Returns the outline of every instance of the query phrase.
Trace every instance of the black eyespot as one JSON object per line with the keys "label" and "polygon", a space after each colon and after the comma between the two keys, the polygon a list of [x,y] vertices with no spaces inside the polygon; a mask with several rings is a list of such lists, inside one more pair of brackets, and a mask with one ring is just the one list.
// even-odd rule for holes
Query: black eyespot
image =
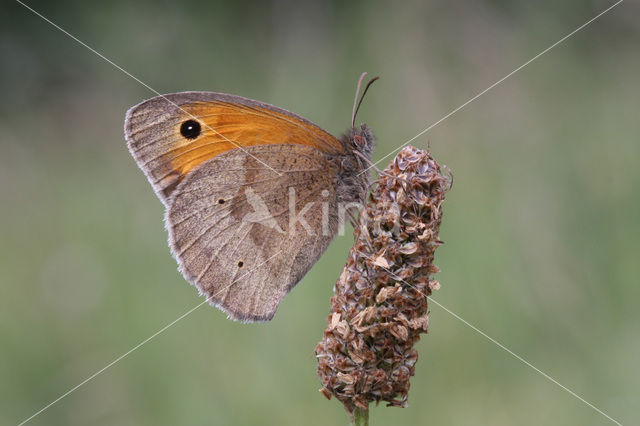
{"label": "black eyespot", "polygon": [[201,131],[201,126],[197,121],[193,120],[188,120],[183,122],[180,128],[180,132],[182,136],[188,139],[195,139],[200,135]]}
{"label": "black eyespot", "polygon": [[223,199],[219,199],[218,202],[220,204],[224,204],[225,202],[225,200]]}
{"label": "black eyespot", "polygon": [[240,267],[240,268],[244,266],[244,262],[243,261],[239,261],[238,263],[238,267]]}

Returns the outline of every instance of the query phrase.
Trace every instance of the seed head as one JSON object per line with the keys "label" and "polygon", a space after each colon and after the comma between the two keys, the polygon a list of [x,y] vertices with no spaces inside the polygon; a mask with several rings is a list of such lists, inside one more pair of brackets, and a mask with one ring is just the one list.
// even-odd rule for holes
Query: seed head
{"label": "seed head", "polygon": [[451,174],[445,174],[429,152],[409,146],[402,150],[380,175],[354,230],[354,242],[343,270],[335,286],[324,336],[315,349],[318,362],[318,375],[322,383],[321,393],[328,398],[335,395],[351,415],[355,408],[367,409],[370,402],[387,401],[388,405],[406,407],[410,377],[414,375],[418,355],[414,345],[428,328],[427,297],[441,285],[430,277],[440,270],[433,263],[435,249],[441,244],[438,235],[445,192],[452,186]]}

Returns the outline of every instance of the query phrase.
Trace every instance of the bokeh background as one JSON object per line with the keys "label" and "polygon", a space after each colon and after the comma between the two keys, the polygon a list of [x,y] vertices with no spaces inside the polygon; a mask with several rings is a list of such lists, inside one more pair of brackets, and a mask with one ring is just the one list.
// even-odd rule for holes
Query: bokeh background
{"label": "bokeh background", "polygon": [[[442,286],[435,299],[622,423],[640,423],[640,330],[638,260],[640,253],[640,116],[640,8],[628,0],[413,142],[424,149],[429,139],[434,156],[453,170],[456,182],[445,203],[441,237],[447,243],[436,252]],[[154,94],[19,4],[7,0],[0,8],[0,213],[0,424],[17,424],[202,301],[178,273],[166,243],[162,206],[125,148],[122,129],[125,109]],[[337,135],[348,127],[356,79],[363,70],[382,77],[372,88],[358,118],[370,124],[378,138],[377,160],[612,4],[608,1],[361,1],[345,2],[61,1],[27,1],[29,5],[161,93],[206,89],[243,95],[296,111]],[[201,307],[33,419],[31,425],[153,425],[347,424],[346,412],[336,400],[326,401],[319,393],[313,349],[323,332],[332,289],[352,241],[351,234],[338,238],[301,284],[285,300],[272,323],[253,325],[234,324],[215,308]],[[433,303],[430,332],[417,344],[420,355],[407,409],[373,407],[370,424],[486,425],[601,425],[614,424]]]}

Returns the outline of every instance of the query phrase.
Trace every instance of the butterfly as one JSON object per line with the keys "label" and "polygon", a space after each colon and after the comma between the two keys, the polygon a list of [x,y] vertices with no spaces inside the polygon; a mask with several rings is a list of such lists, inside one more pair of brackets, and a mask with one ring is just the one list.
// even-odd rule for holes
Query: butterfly
{"label": "butterfly", "polygon": [[366,72],[358,80],[350,129],[338,139],[311,122],[289,111],[261,102],[234,95],[210,92],[184,92],[157,96],[130,108],[126,114],[124,129],[128,149],[165,207],[165,223],[169,236],[169,246],[183,276],[205,296],[210,304],[226,312],[231,319],[246,322],[268,321],[273,317],[282,299],[305,275],[322,255],[337,232],[342,212],[351,212],[364,202],[369,185],[369,168],[375,139],[366,124],[355,126],[355,117],[368,88],[378,77],[369,80],[358,103],[358,95]]}

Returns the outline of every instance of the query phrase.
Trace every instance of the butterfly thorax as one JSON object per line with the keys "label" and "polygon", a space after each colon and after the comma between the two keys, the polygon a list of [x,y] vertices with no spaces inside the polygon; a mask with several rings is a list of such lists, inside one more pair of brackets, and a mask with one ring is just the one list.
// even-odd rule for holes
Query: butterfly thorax
{"label": "butterfly thorax", "polygon": [[374,137],[370,129],[364,123],[359,127],[354,127],[350,129],[340,138],[346,153],[333,159],[339,169],[336,178],[336,201],[339,203],[348,204],[353,203],[364,204],[369,186],[369,174],[370,161],[375,142]]}

